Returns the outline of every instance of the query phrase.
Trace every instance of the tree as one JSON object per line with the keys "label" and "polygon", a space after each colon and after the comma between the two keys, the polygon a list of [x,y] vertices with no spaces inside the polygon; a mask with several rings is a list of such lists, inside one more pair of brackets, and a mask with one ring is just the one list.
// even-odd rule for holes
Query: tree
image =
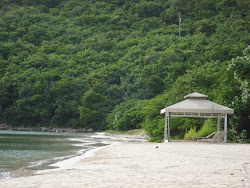
{"label": "tree", "polygon": [[250,124],[250,115],[249,117],[250,111],[250,60],[250,46],[249,46],[243,52],[244,56],[239,56],[235,58],[233,58],[231,63],[230,63],[228,68],[229,70],[233,70],[234,73],[234,77],[239,84],[239,89],[240,91],[231,102],[232,107],[234,108],[236,116],[235,114],[234,118],[231,120],[232,128],[232,132],[233,130],[235,135],[231,135],[235,137],[236,137],[246,130],[247,136],[249,139],[250,137],[250,129],[248,125]]}
{"label": "tree", "polygon": [[107,101],[106,97],[100,94],[93,91],[94,90],[88,90],[84,95],[82,101],[82,105],[80,108],[80,118],[79,116],[80,123],[83,128],[91,128],[94,130],[100,130],[105,129],[106,125],[105,120],[105,115],[107,112],[105,111],[107,103]]}

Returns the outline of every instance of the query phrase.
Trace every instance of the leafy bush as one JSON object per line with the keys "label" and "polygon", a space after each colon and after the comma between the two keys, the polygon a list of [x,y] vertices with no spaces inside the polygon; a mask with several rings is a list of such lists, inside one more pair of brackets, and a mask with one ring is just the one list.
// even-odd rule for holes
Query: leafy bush
{"label": "leafy bush", "polygon": [[185,134],[184,138],[187,139],[192,139],[193,136],[204,137],[216,131],[216,128],[214,124],[212,119],[210,118],[206,120],[205,121],[203,125],[199,131],[196,131],[196,127],[190,128],[190,130],[186,133]]}
{"label": "leafy bush", "polygon": [[187,133],[185,133],[184,139],[188,139],[186,140],[192,139],[193,136],[198,136],[198,134],[196,130],[196,127],[193,127],[195,128],[191,128]]}
{"label": "leafy bush", "polygon": [[198,136],[200,137],[204,137],[210,134],[211,134],[211,133],[216,131],[216,127],[214,126],[213,121],[210,117],[209,119],[205,120],[204,124],[198,132]]}
{"label": "leafy bush", "polygon": [[163,141],[164,135],[164,118],[163,118],[159,116],[159,117],[156,118],[151,121],[147,120],[149,121],[144,122],[143,127],[144,127],[146,131],[148,136],[150,137],[150,141],[153,142],[158,142]]}
{"label": "leafy bush", "polygon": [[139,100],[131,100],[131,101],[124,103],[122,103],[115,108],[112,112],[107,118],[108,124],[109,122],[108,127],[111,129],[122,131],[125,131],[138,128],[141,128],[141,125],[139,125],[143,122],[144,116],[142,109],[144,106],[144,102]]}
{"label": "leafy bush", "polygon": [[228,136],[231,141],[232,139],[232,142],[240,142],[240,143],[244,142],[248,142],[247,139],[247,134],[246,130],[242,130],[240,133],[236,130],[236,126],[234,125],[232,125],[229,130]]}

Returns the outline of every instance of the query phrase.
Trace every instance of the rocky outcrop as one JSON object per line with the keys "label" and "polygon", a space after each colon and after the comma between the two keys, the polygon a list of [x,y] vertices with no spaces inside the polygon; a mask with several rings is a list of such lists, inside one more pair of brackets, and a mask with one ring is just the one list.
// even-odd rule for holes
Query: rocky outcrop
{"label": "rocky outcrop", "polygon": [[80,133],[92,133],[95,132],[91,129],[80,129],[64,128],[57,128],[45,127],[35,128],[19,127],[13,127],[6,124],[0,124],[0,130],[4,130],[17,131],[33,131],[50,132],[63,132]]}
{"label": "rocky outcrop", "polygon": [[33,172],[29,169],[21,168],[11,173],[10,176],[12,178],[25,177],[34,175],[33,174]]}
{"label": "rocky outcrop", "polygon": [[10,126],[8,125],[7,124],[7,123],[3,124],[0,124],[0,130],[8,130]]}

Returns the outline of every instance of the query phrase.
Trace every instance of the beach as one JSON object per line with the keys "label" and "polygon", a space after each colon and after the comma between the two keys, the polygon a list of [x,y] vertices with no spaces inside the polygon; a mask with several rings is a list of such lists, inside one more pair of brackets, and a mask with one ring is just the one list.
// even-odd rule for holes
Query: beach
{"label": "beach", "polygon": [[46,188],[55,187],[85,187],[97,188],[124,187],[151,187],[149,188],[167,187],[250,187],[250,144],[232,144],[228,143],[218,144],[177,141],[166,143],[153,143],[142,141],[136,141],[126,140],[124,141],[116,141],[112,144],[92,151],[80,157],[72,166],[58,171],[47,171],[31,176],[15,178],[5,179],[0,180],[0,187],[8,188],[17,187],[42,187]]}

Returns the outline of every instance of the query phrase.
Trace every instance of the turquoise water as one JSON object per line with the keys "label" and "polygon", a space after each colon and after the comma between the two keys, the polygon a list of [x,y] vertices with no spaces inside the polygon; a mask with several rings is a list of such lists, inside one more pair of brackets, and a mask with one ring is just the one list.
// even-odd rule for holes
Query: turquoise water
{"label": "turquoise water", "polygon": [[82,154],[87,151],[104,145],[101,140],[96,139],[92,138],[93,134],[77,133],[64,133],[36,132],[14,131],[0,131],[0,169],[2,173],[11,172],[21,168],[25,168],[29,169],[33,171],[54,168],[49,166],[50,164]]}

